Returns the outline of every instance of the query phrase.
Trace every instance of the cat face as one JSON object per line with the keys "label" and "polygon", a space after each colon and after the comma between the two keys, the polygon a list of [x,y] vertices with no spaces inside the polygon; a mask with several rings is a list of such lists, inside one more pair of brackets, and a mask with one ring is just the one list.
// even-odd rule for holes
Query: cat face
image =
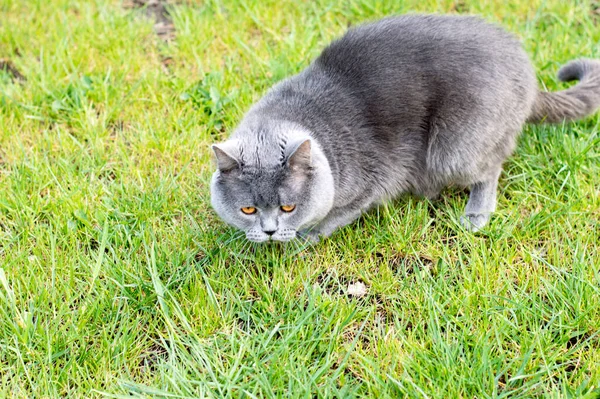
{"label": "cat face", "polygon": [[254,242],[277,241],[288,241],[296,237],[298,230],[306,228],[323,217],[330,210],[333,196],[332,183],[328,189],[323,189],[323,177],[327,172],[312,155],[311,140],[307,139],[289,144],[277,146],[278,150],[269,151],[267,145],[255,146],[236,139],[213,146],[218,166],[211,183],[211,200],[213,207],[221,218],[229,224],[245,231],[247,239]]}

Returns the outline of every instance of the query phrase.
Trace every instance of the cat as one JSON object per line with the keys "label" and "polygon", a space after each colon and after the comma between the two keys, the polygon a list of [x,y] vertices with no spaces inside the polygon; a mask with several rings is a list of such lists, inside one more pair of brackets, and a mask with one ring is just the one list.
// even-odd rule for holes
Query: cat
{"label": "cat", "polygon": [[368,209],[407,192],[434,199],[446,185],[470,186],[470,194],[461,223],[468,230],[475,232],[485,227],[496,207],[496,193],[503,162],[512,154],[523,125],[527,122],[561,123],[591,115],[600,105],[600,61],[585,59],[573,61],[562,67],[557,75],[561,81],[580,80],[575,87],[552,93],[539,91],[533,67],[517,39],[499,27],[472,16],[407,15],[387,18],[350,29],[344,36],[332,43],[302,72],[277,84],[249,110],[229,139],[213,146],[217,167],[211,182],[211,204],[223,221],[244,231],[248,240],[255,242],[288,241],[299,236],[315,241],[352,222]]}

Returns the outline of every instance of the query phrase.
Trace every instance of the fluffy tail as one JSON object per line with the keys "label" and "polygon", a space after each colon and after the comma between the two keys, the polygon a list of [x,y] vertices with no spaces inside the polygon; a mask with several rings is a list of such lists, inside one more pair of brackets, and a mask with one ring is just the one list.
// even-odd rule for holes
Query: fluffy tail
{"label": "fluffy tail", "polygon": [[535,123],[541,122],[550,123],[560,123],[564,121],[571,121],[580,119],[592,114],[600,107],[600,60],[579,59],[571,62],[565,65],[559,70],[558,77],[560,81],[565,81],[580,80],[578,84],[566,90],[555,92],[539,92],[530,115],[527,121]]}

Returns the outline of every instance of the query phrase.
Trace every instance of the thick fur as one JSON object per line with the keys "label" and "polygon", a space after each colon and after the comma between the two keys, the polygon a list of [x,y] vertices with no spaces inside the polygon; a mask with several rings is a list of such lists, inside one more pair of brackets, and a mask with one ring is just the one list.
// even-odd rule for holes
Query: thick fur
{"label": "thick fur", "polygon": [[[560,70],[560,80],[580,79],[580,85],[558,93],[539,93],[533,68],[518,41],[504,30],[474,17],[421,15],[388,18],[352,29],[340,39],[334,42],[304,71],[278,84],[252,107],[228,141],[214,147],[219,166],[214,175],[211,188],[213,207],[225,221],[244,230],[251,241],[266,241],[274,230],[272,239],[286,241],[303,232],[312,237],[327,236],[337,228],[353,221],[366,209],[406,192],[434,198],[449,183],[470,186],[471,192],[462,221],[468,229],[477,230],[486,224],[496,205],[496,189],[503,162],[514,150],[519,133],[526,121],[558,122],[581,118],[594,112],[600,104],[600,62],[580,59]],[[309,155],[305,154],[303,168],[291,167],[298,147],[308,140]],[[241,213],[240,207],[256,206],[257,213],[249,216]],[[294,213],[281,212],[279,206],[296,204]]]}
{"label": "thick fur", "polygon": [[575,80],[580,80],[579,84],[569,89],[555,93],[539,92],[530,116],[527,122],[538,122],[559,123],[565,121],[573,121],[582,118],[595,112],[600,106],[600,62],[596,60],[581,59],[571,62],[560,69],[558,75],[559,80],[565,82]]}

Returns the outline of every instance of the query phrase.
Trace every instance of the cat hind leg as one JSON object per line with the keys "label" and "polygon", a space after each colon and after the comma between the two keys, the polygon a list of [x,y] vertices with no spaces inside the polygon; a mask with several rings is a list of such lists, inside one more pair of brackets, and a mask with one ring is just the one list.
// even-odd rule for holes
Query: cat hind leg
{"label": "cat hind leg", "polygon": [[466,206],[464,215],[460,217],[461,224],[468,230],[472,232],[476,232],[482,229],[489,222],[491,215],[496,210],[498,180],[502,169],[500,168],[488,175],[488,178],[479,182],[475,183],[470,186],[470,192],[469,199]]}

